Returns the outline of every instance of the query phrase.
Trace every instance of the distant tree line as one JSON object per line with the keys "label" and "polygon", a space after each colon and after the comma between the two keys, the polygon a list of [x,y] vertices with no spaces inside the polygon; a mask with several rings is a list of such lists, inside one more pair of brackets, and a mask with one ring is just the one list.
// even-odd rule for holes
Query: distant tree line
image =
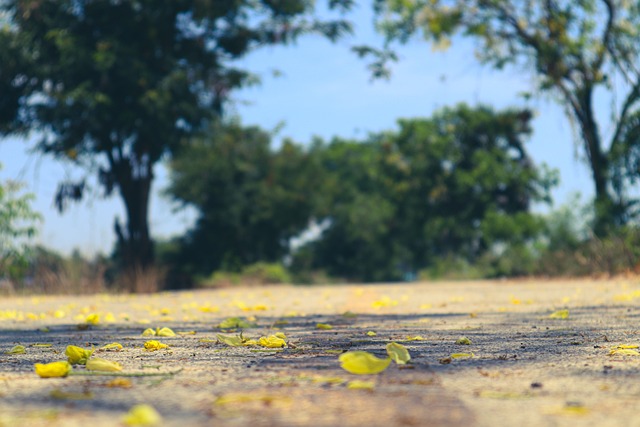
{"label": "distant tree line", "polygon": [[[390,281],[417,277],[417,273],[443,258],[456,257],[471,263],[500,247],[526,246],[537,237],[543,225],[541,218],[530,212],[533,202],[550,202],[549,191],[556,182],[556,174],[534,164],[526,152],[525,140],[530,133],[531,112],[524,110],[495,111],[491,108],[460,106],[439,111],[428,119],[403,119],[398,122],[399,129],[371,135],[363,140],[332,139],[329,143],[318,139],[306,147],[287,140],[277,149],[272,146],[272,135],[256,127],[244,127],[238,122],[219,123],[210,133],[186,145],[170,163],[171,183],[166,193],[180,204],[195,207],[199,213],[195,226],[175,242],[166,259],[187,278],[206,277],[218,270],[236,272],[249,265],[261,262],[287,262],[291,270],[300,274],[321,271],[330,276],[355,281]],[[318,231],[312,240],[293,248],[290,241],[315,225]]]}

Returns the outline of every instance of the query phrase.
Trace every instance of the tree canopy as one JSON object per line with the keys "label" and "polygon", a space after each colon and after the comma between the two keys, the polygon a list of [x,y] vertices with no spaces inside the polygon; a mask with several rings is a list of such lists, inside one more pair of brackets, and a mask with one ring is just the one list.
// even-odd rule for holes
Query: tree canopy
{"label": "tree canopy", "polygon": [[[0,129],[3,134],[38,131],[38,150],[82,167],[89,176],[93,175],[106,197],[116,191],[124,202],[127,224],[115,223],[120,253],[133,269],[144,269],[153,262],[153,253],[148,224],[148,206],[155,165],[164,157],[173,153],[183,140],[200,132],[222,109],[234,89],[255,81],[249,71],[237,67],[235,61],[262,46],[288,43],[305,33],[320,33],[333,40],[350,31],[349,25],[341,19],[320,22],[313,18],[313,4],[304,0],[280,1],[268,0],[252,1],[180,0],[160,3],[148,0],[44,0],[7,0],[0,3],[0,12],[9,18],[0,31]],[[89,182],[86,178],[79,181],[61,183],[56,198],[56,205],[62,210],[69,201],[82,198]],[[331,0],[330,8],[345,10],[351,2]]]}
{"label": "tree canopy", "polygon": [[[555,182],[555,174],[533,164],[523,143],[530,132],[531,113],[526,110],[493,111],[490,107],[459,106],[439,111],[431,118],[399,120],[397,130],[373,134],[363,140],[335,139],[327,143],[318,139],[305,148],[288,140],[278,150],[271,146],[271,135],[255,127],[244,127],[237,123],[225,123],[198,141],[185,147],[171,164],[171,184],[167,191],[177,202],[195,207],[200,213],[195,225],[179,243],[181,247],[173,261],[189,274],[208,275],[217,270],[238,271],[244,266],[259,262],[280,262],[290,258],[294,271],[303,275],[311,271],[323,271],[331,276],[356,281],[382,281],[407,279],[445,257],[457,257],[471,263],[500,246],[514,248],[527,246],[542,230],[542,219],[530,212],[532,203],[548,201],[549,190]],[[300,247],[292,247],[291,239],[302,235],[315,223],[318,236]],[[521,274],[525,272],[513,270],[508,274]]]}
{"label": "tree canopy", "polygon": [[[514,2],[506,0],[417,0],[408,1],[377,0],[378,26],[385,35],[388,49],[394,42],[405,43],[417,34],[440,47],[448,47],[456,34],[472,38],[477,42],[476,55],[481,62],[497,68],[512,65],[529,71],[537,91],[550,93],[566,110],[568,116],[576,125],[578,140],[591,171],[595,191],[596,231],[601,234],[612,226],[623,224],[631,218],[635,201],[629,195],[629,185],[640,179],[638,139],[640,127],[640,7],[637,2],[614,0],[531,0]],[[598,117],[595,106],[603,102],[611,102],[610,123]]]}
{"label": "tree canopy", "polygon": [[289,252],[289,240],[307,227],[312,215],[312,209],[319,171],[308,152],[287,140],[277,151],[271,147],[272,135],[256,127],[242,127],[238,121],[216,125],[208,134],[189,144],[170,164],[170,184],[166,191],[180,206],[191,205],[200,213],[195,225],[182,239],[183,250],[179,260],[182,265],[190,265],[192,273],[208,274],[215,270],[237,271],[244,266],[259,262],[280,262]]}

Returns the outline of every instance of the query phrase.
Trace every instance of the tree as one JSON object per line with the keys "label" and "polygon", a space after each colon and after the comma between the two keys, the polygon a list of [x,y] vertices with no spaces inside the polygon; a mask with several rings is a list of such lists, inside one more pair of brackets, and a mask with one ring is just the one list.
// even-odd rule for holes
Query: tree
{"label": "tree", "polygon": [[13,278],[17,277],[26,265],[26,256],[28,239],[32,238],[37,232],[36,224],[41,219],[40,215],[32,210],[31,205],[34,196],[30,194],[20,194],[21,184],[14,181],[8,181],[0,184],[0,278],[8,277]]}
{"label": "tree", "polygon": [[[407,1],[377,0],[378,23],[387,40],[387,49],[394,42],[405,43],[418,32],[437,46],[448,47],[452,36],[459,34],[473,39],[478,43],[477,56],[481,62],[500,69],[511,64],[529,70],[539,91],[551,93],[564,108],[579,132],[578,140],[586,156],[595,188],[596,233],[603,234],[612,226],[623,224],[630,219],[635,202],[627,195],[628,185],[640,180],[640,67],[640,5],[636,2],[616,0],[531,0],[514,2],[506,0],[417,0]],[[607,94],[612,96],[612,131],[607,134],[605,124],[598,120],[594,106]]]}
{"label": "tree", "polygon": [[289,252],[289,241],[307,227],[311,217],[318,168],[314,164],[310,154],[288,140],[276,151],[271,146],[272,135],[256,127],[244,127],[238,121],[216,124],[210,132],[187,145],[170,163],[170,184],[166,191],[181,206],[192,206],[198,210],[199,216],[193,229],[189,230],[182,240],[178,264],[191,268],[190,274],[208,275],[215,270],[238,272],[244,266],[260,262],[280,262]]}
{"label": "tree", "polygon": [[325,171],[319,191],[325,195],[314,214],[317,219],[328,221],[329,225],[317,241],[310,243],[298,256],[298,262],[350,280],[379,281],[401,279],[431,265],[439,258],[456,257],[472,262],[498,245],[522,244],[534,238],[544,225],[530,210],[532,202],[549,201],[549,190],[555,182],[555,175],[535,166],[527,154],[523,140],[529,135],[531,114],[525,110],[508,110],[496,112],[487,107],[472,108],[460,105],[454,108],[444,109],[427,119],[399,120],[399,130],[372,135],[363,142],[335,140],[327,146],[315,146]]}
{"label": "tree", "polygon": [[[0,30],[0,119],[0,131],[5,134],[36,130],[41,137],[37,149],[84,168],[88,176],[94,173],[106,197],[118,191],[126,212],[126,224],[115,223],[120,254],[131,272],[147,269],[153,262],[153,250],[148,223],[148,206],[155,165],[166,156],[172,155],[183,140],[197,134],[214,117],[220,114],[232,90],[255,81],[249,72],[235,67],[234,62],[261,46],[290,43],[303,34],[316,31],[334,40],[350,30],[348,24],[341,20],[321,22],[312,19],[312,4],[304,0],[217,1],[207,0],[177,0],[159,3],[151,0],[43,0],[5,0],[0,3],[0,13],[7,14],[9,23]],[[72,200],[79,200],[86,194],[87,177],[81,181],[60,183],[55,202],[61,211]],[[331,0],[329,7],[347,9],[351,2]]]}

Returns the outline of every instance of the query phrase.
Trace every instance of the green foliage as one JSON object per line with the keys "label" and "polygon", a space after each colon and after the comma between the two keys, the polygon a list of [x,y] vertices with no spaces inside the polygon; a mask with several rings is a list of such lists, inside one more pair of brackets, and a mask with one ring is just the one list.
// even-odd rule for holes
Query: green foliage
{"label": "green foliage", "polygon": [[41,216],[32,210],[31,205],[34,198],[33,194],[21,194],[22,184],[11,181],[0,183],[0,278],[7,278],[18,279],[24,275],[27,264],[29,248],[29,240],[34,237],[37,231],[37,223],[41,220]]}
{"label": "green foliage", "polygon": [[352,280],[375,281],[407,279],[441,259],[458,258],[471,263],[499,245],[516,244],[527,246],[543,228],[542,222],[528,211],[532,202],[548,200],[548,190],[556,181],[555,174],[534,167],[526,153],[522,139],[528,135],[530,115],[527,111],[509,110],[497,113],[487,107],[473,108],[461,105],[455,108],[441,110],[430,119],[400,120],[398,131],[373,135],[364,142],[335,140],[328,145],[317,144],[314,149],[324,168],[320,199],[313,217],[328,220],[330,225],[317,241],[311,243],[295,255],[293,267],[325,270],[328,274]]}
{"label": "green foliage", "polygon": [[[375,4],[378,18],[377,26],[386,37],[385,52],[393,42],[407,43],[417,33],[437,47],[447,47],[456,33],[471,38],[477,43],[476,55],[481,62],[499,69],[511,65],[528,70],[540,92],[548,92],[565,107],[569,117],[576,125],[578,140],[583,149],[593,177],[596,196],[594,203],[596,217],[595,232],[601,236],[631,219],[635,203],[626,190],[640,178],[638,166],[640,155],[640,69],[636,66],[640,60],[640,8],[637,2],[600,0],[573,1],[569,0],[540,0],[516,2],[507,0],[419,0],[415,1],[377,0]],[[611,103],[611,132],[603,133],[594,106],[607,98]]]}
{"label": "green foliage", "polygon": [[175,258],[174,264],[190,269],[191,274],[207,275],[216,270],[239,272],[244,266],[260,262],[277,262],[289,252],[289,240],[304,230],[310,221],[318,172],[312,157],[306,151],[290,142],[286,142],[277,150],[271,149],[271,134],[254,127],[244,127],[235,121],[214,126],[208,135],[189,143],[171,163],[171,182],[167,192],[176,202],[197,208],[200,214],[194,227],[182,240],[183,251]]}
{"label": "green foliage", "polygon": [[[116,191],[124,202],[127,218],[124,226],[117,221],[118,252],[132,271],[143,270],[154,261],[148,225],[148,205],[154,165],[166,156],[173,154],[183,140],[196,134],[213,118],[219,115],[232,90],[257,82],[248,70],[237,68],[238,60],[261,46],[291,43],[303,34],[320,33],[333,41],[351,30],[342,19],[319,21],[313,18],[313,4],[305,0],[277,1],[200,1],[178,0],[159,3],[155,1],[68,0],[50,1],[8,0],[0,3],[0,13],[7,17],[9,24],[0,29],[0,133],[40,132],[39,150],[76,165],[97,176],[105,197]],[[62,211],[70,201],[81,199],[87,190],[86,180],[60,183],[55,203]],[[349,8],[350,1],[330,1],[330,8]]]}

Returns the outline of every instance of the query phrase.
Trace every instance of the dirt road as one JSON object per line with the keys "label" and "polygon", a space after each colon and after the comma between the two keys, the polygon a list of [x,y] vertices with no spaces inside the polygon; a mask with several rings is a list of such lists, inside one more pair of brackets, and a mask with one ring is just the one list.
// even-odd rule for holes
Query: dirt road
{"label": "dirt road", "polygon": [[[640,395],[640,357],[632,347],[639,344],[640,282],[630,279],[612,281],[423,283],[419,284],[249,288],[159,294],[148,296],[29,297],[0,299],[0,426],[124,426],[127,413],[138,404],[152,405],[162,418],[155,423],[164,426],[504,426],[621,426],[640,425],[637,408]],[[93,356],[121,363],[123,370],[102,375],[91,374],[84,366],[76,366],[69,377],[44,379],[34,373],[34,364],[66,360],[65,349],[69,345],[95,349]],[[383,359],[389,342],[399,342],[409,350],[412,360],[405,366],[394,364],[376,375],[354,375],[340,368],[339,354],[349,351],[367,351]],[[287,347],[231,346],[218,342],[217,333],[234,339],[241,332],[244,340],[284,333]],[[142,336],[144,329],[173,329],[175,337]],[[156,351],[144,350],[144,343],[154,339],[170,347]],[[116,342],[124,347],[119,351],[98,350],[104,345]],[[25,346],[25,354],[5,354],[17,345]]]}

